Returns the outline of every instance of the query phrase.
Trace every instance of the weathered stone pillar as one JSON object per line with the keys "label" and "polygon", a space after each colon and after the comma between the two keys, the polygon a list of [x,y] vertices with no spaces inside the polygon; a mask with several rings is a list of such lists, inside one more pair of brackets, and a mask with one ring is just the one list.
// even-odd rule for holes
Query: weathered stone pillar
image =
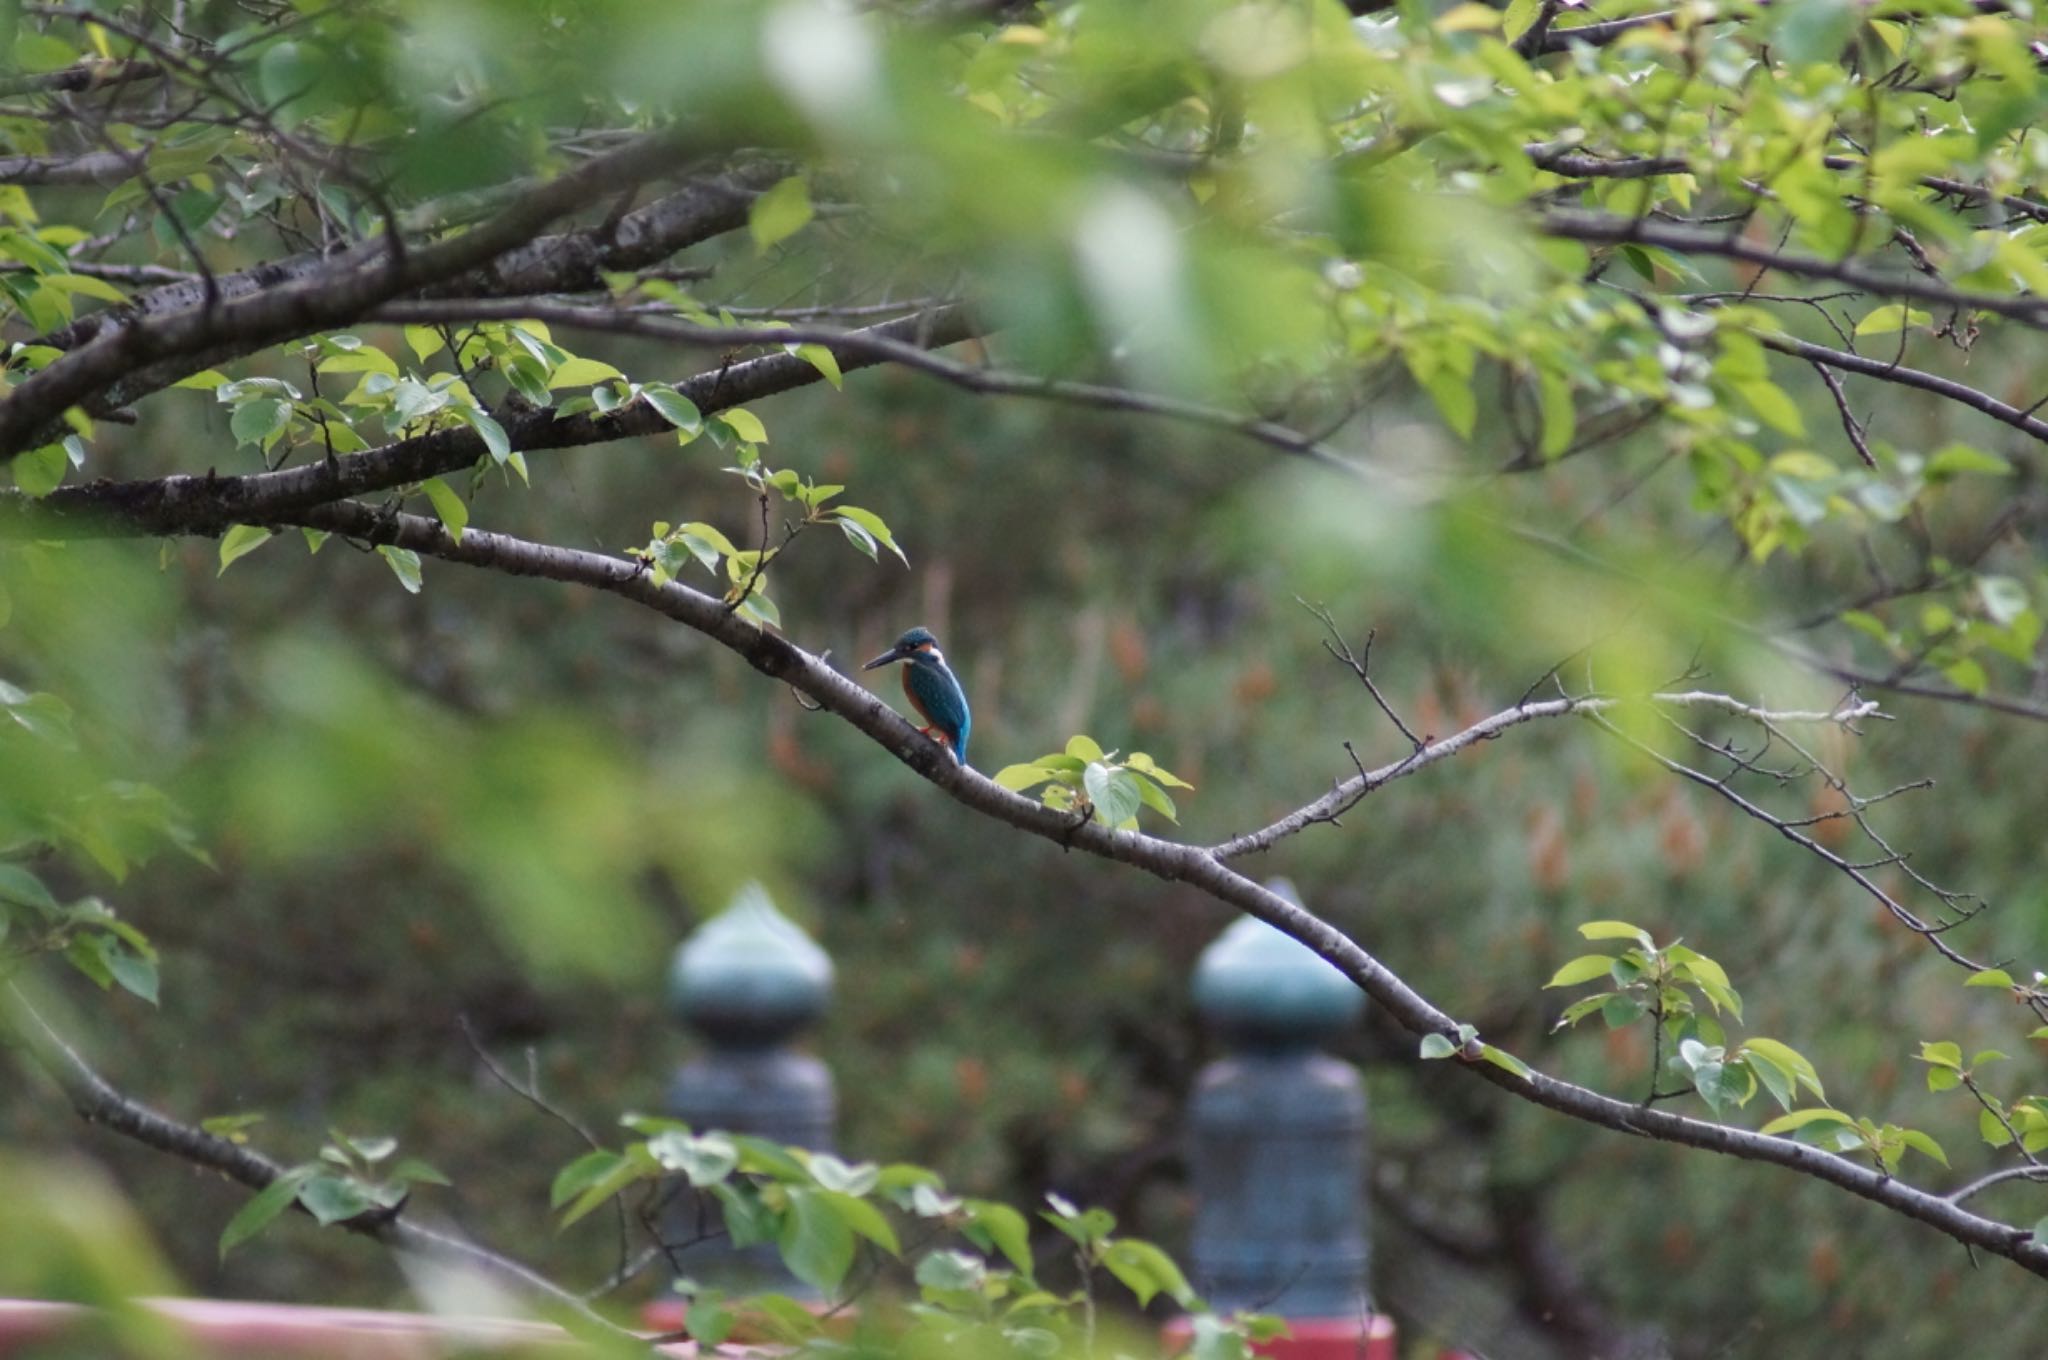
{"label": "weathered stone pillar", "polygon": [[[1196,1287],[1217,1310],[1253,1309],[1295,1319],[1346,1320],[1354,1348],[1368,1333],[1368,1231],[1365,1200],[1367,1108],[1360,1076],[1352,1066],[1320,1051],[1321,1042],[1358,1019],[1365,997],[1326,960],[1262,922],[1247,917],[1232,925],[1203,953],[1193,979],[1198,1009],[1224,1040],[1228,1053],[1199,1073],[1190,1116],[1190,1159],[1198,1202],[1191,1255]],[[1294,900],[1292,884],[1277,879],[1268,887]]]}
{"label": "weathered stone pillar", "polygon": [[[837,1099],[831,1074],[821,1061],[794,1048],[794,1038],[821,1016],[830,998],[834,967],[819,946],[777,909],[760,885],[748,884],[727,908],[690,936],[677,951],[669,978],[669,1001],[677,1017],[706,1041],[706,1051],[680,1066],[669,1089],[668,1111],[699,1132],[714,1130],[745,1133],[816,1150],[832,1148]],[[680,1260],[685,1273],[700,1283],[732,1291],[772,1290],[800,1295],[810,1292],[785,1270],[772,1244],[735,1252],[720,1237],[691,1244]],[[665,1219],[670,1241],[689,1242],[722,1222],[716,1201],[685,1191]]]}

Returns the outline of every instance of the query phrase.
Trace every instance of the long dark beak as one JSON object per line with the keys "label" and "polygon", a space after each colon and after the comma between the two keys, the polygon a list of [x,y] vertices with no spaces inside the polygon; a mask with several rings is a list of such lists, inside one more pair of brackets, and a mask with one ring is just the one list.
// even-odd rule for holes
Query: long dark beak
{"label": "long dark beak", "polygon": [[893,648],[887,652],[867,662],[862,666],[862,670],[871,670],[903,659],[903,654],[900,650]]}

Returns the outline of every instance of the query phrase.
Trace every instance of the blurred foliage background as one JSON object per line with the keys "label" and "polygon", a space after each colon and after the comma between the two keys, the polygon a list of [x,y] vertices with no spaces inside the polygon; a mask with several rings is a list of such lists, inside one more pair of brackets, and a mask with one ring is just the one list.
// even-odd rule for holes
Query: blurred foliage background
{"label": "blurred foliage background", "polygon": [[[463,1016],[501,1059],[533,1046],[546,1092],[594,1126],[622,1108],[652,1109],[685,1041],[663,1016],[664,953],[745,879],[760,877],[836,958],[839,998],[817,1042],[839,1078],[848,1151],[933,1165],[975,1192],[1028,1203],[1048,1187],[1107,1206],[1169,1244],[1185,1230],[1180,1107],[1206,1045],[1186,996],[1192,958],[1226,921],[1214,904],[969,817],[689,633],[617,602],[429,563],[421,596],[396,591],[382,562],[332,544],[315,558],[276,549],[222,578],[203,543],[78,549],[90,582],[16,595],[12,662],[110,722],[128,715],[150,773],[192,810],[217,868],[163,856],[119,887],[120,906],[163,950],[163,1010],[82,990],[73,1019],[118,1081],[186,1117],[263,1110],[265,1144],[308,1153],[326,1127],[391,1133],[458,1182],[441,1200],[481,1234],[570,1279],[602,1277],[613,1247],[600,1220],[555,1238],[538,1215],[548,1180],[577,1145],[485,1075],[457,1028]],[[782,587],[791,635],[843,657],[868,655],[913,620],[938,630],[973,695],[983,763],[1030,757],[1076,731],[1153,751],[1199,786],[1181,805],[1188,835],[1215,840],[1285,810],[1348,770],[1347,738],[1369,762],[1403,753],[1353,678],[1323,655],[1299,594],[1375,637],[1375,674],[1417,731],[1440,733],[1512,702],[1549,664],[1518,620],[1573,605],[1626,609],[1629,593],[1477,532],[1453,513],[1384,505],[1239,447],[1054,409],[1004,409],[891,375],[788,401],[779,440],[809,472],[857,486],[898,525],[915,565],[847,573],[834,551],[790,563]],[[1543,1036],[1556,1005],[1540,991],[1580,920],[1620,915],[1713,952],[1745,989],[1752,1026],[1815,1054],[1836,1097],[1967,1145],[1975,1117],[1923,1094],[1907,1056],[1923,1034],[1992,1047],[2009,1021],[1998,996],[1961,991],[1918,942],[1775,837],[1577,726],[1524,730],[1374,796],[1340,828],[1317,828],[1269,856],[1326,915],[1501,1044],[1578,1079],[1630,1089],[1649,1065],[1639,1034]],[[1518,1202],[1614,1313],[1694,1337],[1887,1335],[1892,1354],[1930,1353],[1962,1318],[2038,1316],[2018,1283],[1819,1187],[1585,1131],[1415,1065],[1407,1038],[1369,1030],[1346,1043],[1376,1098],[1379,1299],[1416,1331],[1495,1345],[1539,1334],[1522,1321],[1473,1338],[1474,1299],[1513,1311],[1497,1271],[1466,1272],[1431,1244]],[[2042,952],[2029,782],[2044,754],[2034,728],[1911,701],[1839,756],[1864,785],[1942,781],[1892,813],[1921,862],[2007,904],[1985,923],[2001,957]],[[243,1193],[107,1139],[92,1139],[191,1288],[228,1296],[396,1302],[403,1281],[372,1247],[286,1221],[271,1248],[215,1261],[213,1238]],[[699,459],[656,444],[575,454],[500,515],[548,541],[617,543],[657,504],[743,525],[749,498]],[[1607,552],[1643,551],[1696,525],[1653,483],[1598,537]],[[1558,479],[1496,485],[1489,496],[1565,524],[1609,494],[1611,468],[1576,495]],[[18,1084],[4,1107],[10,1142],[79,1146],[62,1102]],[[559,855],[530,909],[477,890]],[[474,836],[486,873],[451,877],[432,846]],[[210,437],[198,397],[163,429],[163,446]],[[1705,635],[1675,623],[1663,661],[1675,676]],[[1384,419],[1405,438],[1433,440],[1392,398]],[[1782,672],[1773,699],[1820,692]]]}
{"label": "blurred foliage background", "polygon": [[[68,544],[5,554],[0,676],[64,697],[84,738],[59,771],[8,746],[0,811],[47,799],[36,779],[147,780],[182,808],[196,856],[126,854],[120,805],[93,812],[105,857],[39,866],[58,895],[104,894],[162,950],[161,1008],[50,971],[44,995],[118,1085],[186,1119],[261,1111],[250,1136],[281,1157],[310,1156],[328,1128],[393,1136],[456,1181],[424,1196],[479,1234],[571,1284],[601,1279],[616,1247],[601,1215],[558,1236],[542,1213],[550,1177],[581,1145],[488,1076],[460,1026],[516,1069],[530,1048],[546,1094],[593,1127],[654,1107],[687,1042],[663,1011],[666,951],[754,879],[833,954],[840,990],[815,1044],[838,1076],[847,1153],[933,1165],[961,1190],[1029,1205],[1049,1190],[1109,1207],[1147,1238],[1184,1242],[1183,1101],[1214,1050],[1187,1000],[1191,964],[1228,918],[1212,901],[977,819],[700,637],[617,600],[429,561],[416,596],[371,552],[279,542],[221,572],[212,539]],[[918,622],[934,629],[974,700],[976,764],[989,771],[1088,733],[1108,747],[1145,749],[1191,782],[1179,834],[1208,843],[1264,823],[1353,771],[1406,753],[1302,602],[1329,609],[1412,728],[1439,737],[1512,703],[1558,666],[1573,685],[1701,684],[1772,705],[1826,708],[1842,691],[1761,644],[1858,590],[1868,524],[1813,524],[1803,553],[1759,558],[1657,425],[1534,469],[1518,458],[1529,412],[1476,379],[1470,438],[1445,431],[1441,396],[1400,366],[1379,371],[1347,435],[1375,471],[1363,485],[1226,435],[1127,416],[966,395],[898,370],[774,399],[769,456],[883,514],[910,557],[869,566],[820,534],[800,539],[775,568],[783,630],[849,664]],[[1959,979],[1847,883],[1758,824],[1578,723],[1529,726],[1389,788],[1265,856],[1316,908],[1444,1007],[1546,1071],[1626,1094],[1649,1079],[1644,1034],[1548,1031],[1561,1002],[1541,989],[1589,918],[1623,917],[1720,959],[1748,998],[1747,1026],[1814,1056],[1838,1105],[1934,1132],[1970,1176],[1975,1110],[1927,1092],[1911,1055],[1923,1038],[2014,1050],[2010,1001]],[[1814,1183],[1587,1130],[1415,1061],[1413,1039],[1371,1018],[1341,1049],[1366,1070],[1374,1104],[1375,1295],[1416,1346],[1453,1341],[1496,1356],[1565,1356],[1594,1329],[1633,1331],[1684,1356],[1819,1352],[1939,1355],[1958,1338],[2037,1334],[2048,1308],[2028,1279]],[[1937,781],[1878,810],[1919,869],[1999,904],[1968,931],[1980,956],[2048,957],[2036,799],[2048,729],[1972,707],[1887,695],[1888,720],[1824,750],[1862,791]],[[237,1297],[400,1304],[406,1283],[376,1248],[293,1220],[222,1262],[214,1244],[241,1191],[75,1126],[59,1098],[31,1080],[0,1087],[0,1178],[60,1153],[105,1165],[188,1290]],[[473,488],[475,524],[613,553],[643,544],[651,519],[703,519],[748,542],[756,507],[717,449],[664,436],[535,456],[532,489],[488,479]],[[1018,361],[1061,354],[1090,324],[1071,261],[1024,217],[1090,169],[1062,164],[1024,188],[962,170],[976,150],[951,124],[932,134],[948,189],[894,224],[982,270]],[[902,239],[846,241],[830,216],[771,252],[725,237],[681,257],[731,306],[775,306],[855,267],[909,269]],[[2037,495],[2016,434],[1916,394],[1853,388],[1902,447],[1968,441],[2021,463],[2014,477],[1956,483],[1915,529],[1954,542]],[[91,473],[130,478],[256,463],[209,392],[166,392]],[[438,7],[409,56],[377,52],[394,81],[455,52],[552,89],[530,46],[477,39],[550,7]],[[652,5],[601,54],[571,46],[547,61],[608,73],[628,102],[674,92]],[[1299,284],[1217,249],[1204,325],[1228,332]],[[445,193],[525,163],[446,128],[410,147],[424,184]],[[1360,237],[1397,258],[1446,219],[1388,186]],[[2019,332],[1970,356],[1971,380],[2021,401],[2041,345]],[[630,374],[674,372],[674,350],[622,339],[589,345]],[[2031,507],[1986,562],[2033,581]],[[1837,417],[1824,389],[1790,389],[1817,444],[1833,447]],[[1133,364],[1198,389],[1202,363],[1156,353]],[[737,78],[691,96],[729,114],[760,92]],[[2010,1185],[1982,1203],[2025,1223],[2036,1187]],[[721,70],[713,42],[686,69]]]}

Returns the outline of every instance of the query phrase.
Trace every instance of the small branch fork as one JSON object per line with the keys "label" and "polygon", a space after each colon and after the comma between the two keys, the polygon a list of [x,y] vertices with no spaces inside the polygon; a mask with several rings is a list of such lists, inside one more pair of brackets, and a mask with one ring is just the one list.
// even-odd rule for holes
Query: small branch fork
{"label": "small branch fork", "polygon": [[[1416,735],[1398,715],[1368,673],[1372,634],[1361,652],[1354,653],[1326,609],[1301,603],[1325,628],[1324,650],[1362,680],[1375,704],[1412,745],[1407,757],[1368,771],[1348,740],[1344,746],[1358,773],[1321,798],[1258,830],[1208,848],[1220,860],[1261,852],[1311,825],[1336,822],[1356,804],[1385,784],[1528,721],[1578,715],[1671,772],[1714,792],[1746,815],[1765,824],[1845,876],[1948,961],[1974,973],[1990,966],[1963,953],[1942,937],[1989,906],[1972,895],[1942,885],[1919,871],[1870,819],[1870,809],[1899,796],[1932,787],[1932,780],[1911,781],[1872,795],[1858,795],[1841,775],[1787,729],[1796,726],[1828,726],[1859,735],[1861,721],[1890,720],[1877,703],[1850,691],[1832,710],[1772,710],[1744,703],[1721,693],[1695,689],[1660,692],[1638,698],[1569,695],[1553,670],[1546,678],[1558,690],[1556,698],[1534,701],[1535,686],[1516,704],[1442,741]],[[1616,725],[1606,716],[1622,707],[1645,704],[1688,744],[1726,763],[1726,769],[1715,775],[1677,760]],[[1801,816],[1781,816],[1732,786],[1743,775],[1781,788],[1816,778],[1839,799],[1839,806]],[[1755,725],[1763,735],[1753,749],[1707,736],[1673,715],[1686,710],[1715,710]],[[1847,820],[1876,848],[1876,857],[1857,861],[1828,848],[1808,832],[1822,824]],[[1872,876],[1889,867],[1935,901],[1939,920],[1915,912]],[[2044,1022],[2048,1022],[2048,996],[2023,988],[2019,998]],[[1774,748],[1788,752],[1791,763],[1765,764]]]}
{"label": "small branch fork", "polygon": [[[218,1173],[250,1189],[262,1190],[283,1175],[286,1168],[262,1153],[159,1114],[120,1092],[50,1026],[15,986],[0,988],[0,1026],[14,1035],[25,1055],[61,1089],[77,1114],[85,1121]],[[589,1335],[638,1346],[641,1339],[599,1315],[580,1298],[518,1262],[438,1228],[428,1226],[401,1215],[367,1215],[340,1225],[400,1252],[411,1252],[465,1269],[479,1271],[514,1289],[544,1312]]]}

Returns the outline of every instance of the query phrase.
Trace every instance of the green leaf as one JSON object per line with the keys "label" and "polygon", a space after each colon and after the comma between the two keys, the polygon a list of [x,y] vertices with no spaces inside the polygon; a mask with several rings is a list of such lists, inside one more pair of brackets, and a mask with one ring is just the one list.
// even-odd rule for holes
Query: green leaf
{"label": "green leaf", "polygon": [[378,1206],[360,1182],[351,1177],[322,1173],[310,1177],[299,1190],[299,1200],[323,1227],[356,1217]]}
{"label": "green leaf", "polygon": [[234,1247],[250,1239],[293,1204],[297,1198],[300,1186],[311,1172],[311,1168],[302,1166],[286,1171],[245,1203],[224,1228],[219,1238],[218,1253],[223,1260]]}
{"label": "green leaf", "polygon": [[408,423],[444,409],[454,399],[448,389],[437,390],[416,379],[407,378],[397,384],[391,391],[392,409],[401,421]]}
{"label": "green leaf", "polygon": [[349,352],[331,356],[319,362],[318,371],[324,373],[381,373],[395,379],[401,375],[395,360],[381,350],[373,347],[364,347]]}
{"label": "green leaf", "polygon": [[758,196],[750,207],[748,226],[758,254],[762,254],[800,230],[812,219],[814,212],[806,184],[801,177],[792,176],[783,180]]}
{"label": "green leaf", "polygon": [[994,781],[1002,787],[1017,792],[1022,792],[1055,777],[1054,772],[1036,764],[1014,764],[1005,767],[995,774]]}
{"label": "green leaf", "polygon": [[651,384],[642,388],[641,395],[666,421],[686,435],[694,437],[702,428],[703,418],[696,404],[667,385]]}
{"label": "green leaf", "polygon": [[1121,1238],[1107,1244],[1101,1258],[1103,1266],[1132,1292],[1141,1308],[1149,1305],[1153,1297],[1163,1292],[1184,1308],[1192,1306],[1196,1296],[1180,1269],[1164,1251],[1152,1243],[1137,1239]]}
{"label": "green leaf", "polygon": [[717,413],[716,418],[727,426],[741,439],[749,443],[760,444],[769,442],[765,427],[758,417],[743,407],[733,407]]}
{"label": "green leaf", "polygon": [[1106,1210],[1094,1206],[1084,1211],[1056,1193],[1048,1192],[1045,1197],[1051,1209],[1040,1216],[1070,1239],[1083,1246],[1089,1246],[1106,1239],[1116,1226],[1116,1217]]}
{"label": "green leaf", "polygon": [[661,1133],[648,1141],[648,1151],[664,1168],[682,1172],[692,1185],[700,1188],[724,1181],[739,1165],[739,1151],[730,1137],[720,1133],[696,1135],[670,1130]]}
{"label": "green leaf", "polygon": [[0,901],[30,907],[54,919],[63,909],[37,876],[27,869],[15,864],[0,863]]}
{"label": "green leaf", "polygon": [[[528,401],[538,407],[545,408],[550,406],[554,399],[549,387],[549,375],[543,366],[529,356],[522,355],[504,365],[504,375],[515,390]],[[563,403],[563,414],[570,413],[568,409],[573,403]],[[577,398],[581,402],[588,402],[590,398]]]}
{"label": "green leaf", "polygon": [[1544,988],[1557,988],[1577,985],[1597,979],[1605,979],[1614,960],[1610,955],[1590,954],[1575,958],[1559,968],[1549,981],[1544,984]]}
{"label": "green leaf", "polygon": [[59,288],[68,293],[85,296],[118,304],[126,301],[126,295],[112,284],[102,279],[90,276],[65,273],[46,275],[42,281],[45,285]]}
{"label": "green leaf", "polygon": [[557,1209],[585,1191],[614,1171],[625,1159],[617,1153],[602,1149],[596,1149],[582,1155],[562,1168],[553,1181],[550,1193],[550,1207]]}
{"label": "green leaf", "polygon": [[1925,327],[1930,325],[1932,319],[1929,313],[1900,304],[1888,304],[1873,309],[1856,326],[1854,334],[1859,337],[1870,335],[1895,333],[1909,327]]}
{"label": "green leaf", "polygon": [[467,506],[460,497],[442,478],[429,478],[422,486],[440,520],[459,544],[469,519]]}
{"label": "green leaf", "polygon": [[234,525],[222,537],[219,547],[219,574],[223,574],[232,563],[271,540],[276,531],[266,527],[250,525]]}
{"label": "green leaf", "polygon": [[834,517],[831,521],[837,524],[846,538],[860,551],[872,560],[878,561],[878,545],[872,534],[851,519]]}
{"label": "green leaf", "polygon": [[1601,1004],[1602,1021],[1611,1029],[1625,1028],[1642,1018],[1646,1010],[1645,1002],[1637,996],[1626,993],[1613,993]]}
{"label": "green leaf", "polygon": [[1995,454],[1961,443],[1944,446],[1929,459],[1926,470],[1929,481],[1941,481],[1966,473],[1978,473],[2001,476],[2012,475],[2013,467],[2009,461]]}
{"label": "green leaf", "polygon": [[907,557],[894,538],[892,533],[881,517],[862,507],[842,504],[827,512],[831,516],[857,525],[875,540],[894,554],[907,566]]}
{"label": "green leaf", "polygon": [[1765,423],[1780,433],[1793,438],[1803,438],[1805,434],[1803,417],[1797,406],[1782,388],[1767,380],[1755,379],[1732,384],[1735,390]]}
{"label": "green leaf", "polygon": [[1094,807],[1097,818],[1109,827],[1117,827],[1136,815],[1141,803],[1134,776],[1120,767],[1108,765],[1098,760],[1090,763],[1083,772],[1083,786]]}
{"label": "green leaf", "polygon": [[1525,1080],[1530,1079],[1534,1074],[1529,1064],[1512,1054],[1488,1044],[1482,1044],[1480,1057],[1484,1060]]}
{"label": "green leaf", "polygon": [[1033,1262],[1029,1245],[1029,1224],[1024,1215],[1008,1205],[989,1201],[971,1200],[965,1204],[971,1229],[978,1229],[995,1249],[1019,1272],[1028,1275],[1032,1272]]}
{"label": "green leaf", "polygon": [[784,1262],[799,1279],[828,1296],[835,1292],[851,1267],[855,1252],[855,1232],[840,1208],[831,1192],[792,1186],[787,1190],[789,1209],[780,1226],[778,1246]]}
{"label": "green leaf", "polygon": [[913,1277],[921,1290],[949,1293],[978,1293],[987,1279],[987,1267],[982,1261],[966,1253],[954,1250],[934,1250],[919,1259]]}
{"label": "green leaf", "polygon": [[1583,938],[1590,940],[1613,939],[1629,939],[1638,942],[1646,949],[1653,948],[1650,935],[1640,928],[1624,922],[1612,920],[1597,920],[1579,925],[1577,929]]}
{"label": "green leaf", "polygon": [[414,551],[389,545],[380,545],[377,550],[408,593],[419,594],[422,587],[421,565],[418,554]]}
{"label": "green leaf", "polygon": [[1811,1107],[1787,1113],[1761,1127],[1760,1133],[1767,1135],[1774,1135],[1798,1130],[1818,1122],[1825,1122],[1853,1126],[1855,1122],[1850,1116],[1830,1107]]}
{"label": "green leaf", "polygon": [[392,1180],[401,1183],[422,1183],[446,1186],[452,1185],[452,1181],[432,1165],[416,1158],[406,1157],[394,1164],[389,1173]]}
{"label": "green leaf", "polygon": [[404,338],[417,360],[422,363],[443,348],[445,343],[441,334],[437,329],[429,326],[405,325]]}
{"label": "green leaf", "polygon": [[1783,1110],[1791,1111],[1797,1096],[1797,1082],[1793,1075],[1782,1068],[1778,1063],[1745,1048],[1741,1056],[1767,1091]]}
{"label": "green leaf", "polygon": [[1925,1132],[1909,1129],[1901,1129],[1899,1135],[1905,1146],[1921,1152],[1946,1168],[1950,1164],[1945,1152],[1937,1141]]}
{"label": "green leaf", "polygon": [[693,1341],[702,1347],[717,1348],[730,1336],[736,1321],[736,1316],[724,1303],[721,1295],[716,1291],[706,1291],[691,1297],[684,1318],[684,1328]]}
{"label": "green leaf", "polygon": [[2031,601],[2025,585],[2012,577],[1997,575],[1982,575],[1976,579],[1977,593],[1988,617],[2001,626],[2009,626],[2030,608]]}
{"label": "green leaf", "polygon": [[770,1331],[776,1339],[788,1344],[795,1344],[817,1337],[821,1329],[817,1317],[800,1303],[787,1295],[776,1293],[757,1293],[746,1296],[741,1305],[750,1320]]}
{"label": "green leaf", "polygon": [[880,1169],[876,1164],[866,1162],[850,1164],[830,1153],[812,1153],[808,1161],[808,1169],[812,1179],[825,1189],[855,1196],[864,1196],[873,1192],[880,1182]]}
{"label": "green leaf", "polygon": [[643,1148],[636,1148],[623,1155],[619,1155],[611,1167],[586,1185],[564,1212],[560,1227],[566,1229],[601,1206],[626,1187],[643,1178],[651,1178],[659,1172],[659,1166]]}
{"label": "green leaf", "polygon": [[1144,773],[1150,778],[1167,787],[1191,790],[1196,786],[1181,779],[1157,764],[1149,754],[1139,751],[1130,754],[1125,763],[1131,768]]}
{"label": "green leaf", "polygon": [[48,495],[62,483],[71,462],[62,443],[53,443],[19,455],[13,461],[12,473],[16,486],[29,497],[40,498]]}
{"label": "green leaf", "polygon": [[1155,783],[1149,778],[1133,773],[1130,777],[1139,794],[1141,802],[1177,825],[1177,809],[1171,798]]}
{"label": "green leaf", "polygon": [[[1989,678],[1981,663],[1970,656],[1956,659],[1942,668],[1943,676],[1966,693],[1978,696],[1985,694],[1989,687]],[[1974,982],[1965,985],[1994,985]]]}
{"label": "green leaf", "polygon": [[1948,1041],[1922,1042],[1918,1056],[1918,1060],[1953,1069],[1960,1068],[1962,1064],[1961,1050],[1958,1044]]}
{"label": "green leaf", "polygon": [[154,960],[139,953],[119,946],[111,946],[106,950],[105,959],[113,980],[123,988],[153,1006],[158,1004],[158,973]]}
{"label": "green leaf", "polygon": [[1965,987],[1994,987],[2011,988],[2015,986],[2014,980],[2006,970],[1995,968],[1988,968],[1973,973],[1965,982]]}
{"label": "green leaf", "polygon": [[1813,63],[1833,63],[1840,59],[1859,22],[1858,7],[1850,0],[1801,0],[1775,11],[1775,32],[1777,53],[1789,66],[1798,67]]}
{"label": "green leaf", "polygon": [[230,430],[240,445],[260,444],[285,429],[289,421],[291,408],[288,403],[271,398],[257,397],[242,403],[235,407],[230,418]]}
{"label": "green leaf", "polygon": [[247,1141],[241,1131],[264,1121],[267,1116],[260,1112],[245,1112],[209,1117],[202,1120],[200,1126],[204,1132],[238,1143]]}
{"label": "green leaf", "polygon": [[1477,415],[1477,401],[1471,376],[1448,369],[1437,369],[1419,383],[1432,399],[1446,425],[1462,438],[1469,438],[1473,432]]}
{"label": "green leaf", "polygon": [[580,354],[571,354],[564,363],[559,363],[547,377],[548,387],[588,387],[624,378],[625,374],[604,362],[601,358],[585,358]]}
{"label": "green leaf", "polygon": [[1433,1033],[1424,1035],[1420,1043],[1419,1055],[1422,1060],[1438,1060],[1450,1058],[1458,1051],[1457,1045],[1448,1037],[1440,1033]]}
{"label": "green leaf", "polygon": [[745,1172],[767,1176],[782,1182],[810,1185],[811,1179],[807,1164],[793,1150],[771,1140],[752,1135],[730,1134],[731,1139],[741,1152],[740,1169]]}
{"label": "green leaf", "polygon": [[777,1214],[765,1204],[757,1188],[746,1182],[723,1181],[710,1187],[712,1194],[721,1201],[728,1239],[735,1249],[744,1249],[774,1241],[781,1222]]}
{"label": "green leaf", "polygon": [[1817,1098],[1826,1099],[1814,1065],[1794,1048],[1774,1039],[1759,1036],[1746,1039],[1738,1051],[1758,1057],[1782,1070],[1812,1091]]}
{"label": "green leaf", "polygon": [[895,1231],[881,1211],[867,1200],[840,1191],[822,1190],[817,1192],[840,1216],[855,1234],[870,1241],[893,1256],[901,1256],[901,1246]]}
{"label": "green leaf", "polygon": [[480,408],[457,404],[450,408],[457,417],[476,431],[485,443],[487,450],[495,463],[503,464],[511,458],[512,448],[508,434],[497,420]]}
{"label": "green leaf", "polygon": [[398,1144],[396,1139],[388,1136],[380,1136],[368,1138],[359,1138],[351,1137],[344,1140],[349,1148],[366,1162],[373,1164],[383,1160],[396,1151]]}
{"label": "green leaf", "polygon": [[823,344],[805,343],[785,347],[789,352],[804,360],[816,368],[829,384],[836,389],[843,389],[843,377],[840,366],[833,352]]}
{"label": "green leaf", "polygon": [[1616,996],[1614,992],[1602,992],[1583,998],[1566,1007],[1553,1027],[1553,1031],[1571,1026],[1587,1016],[1603,1009],[1607,1002]]}

